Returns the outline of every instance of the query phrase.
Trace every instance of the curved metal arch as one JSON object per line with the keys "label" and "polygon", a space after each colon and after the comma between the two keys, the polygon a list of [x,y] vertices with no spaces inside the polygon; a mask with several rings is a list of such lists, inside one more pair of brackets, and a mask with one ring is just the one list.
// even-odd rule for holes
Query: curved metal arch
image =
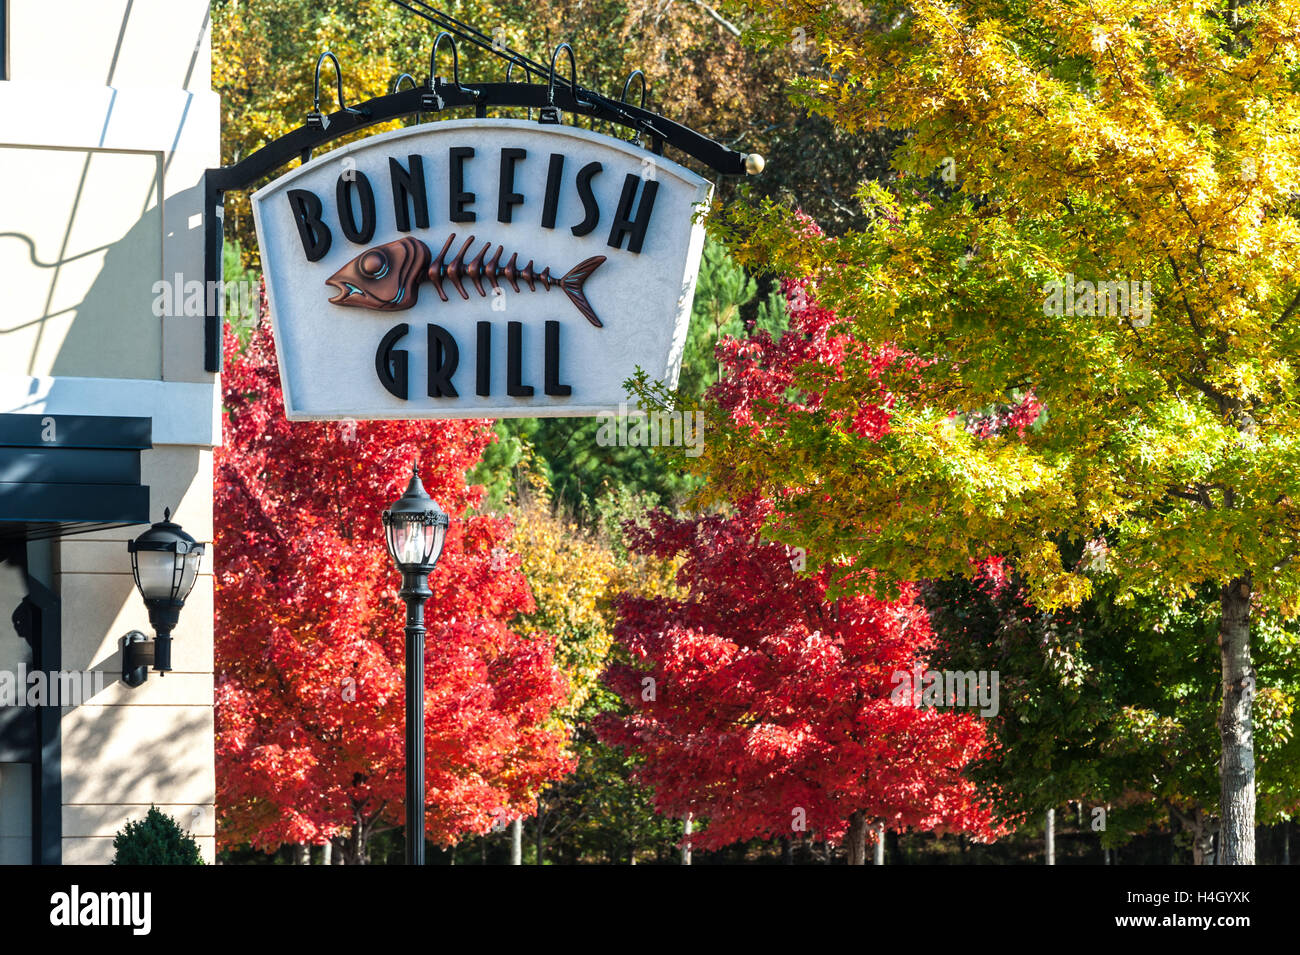
{"label": "curved metal arch", "polygon": [[[319,129],[323,132],[328,130],[333,119],[320,111],[320,92],[321,70],[327,59],[333,64],[336,76],[336,87],[338,104],[342,113],[363,116],[368,115],[364,107],[356,108],[347,106],[344,99],[341,65],[336,55],[327,49],[318,58],[315,69],[313,91],[313,108],[307,115],[306,126]],[[307,149],[302,152],[301,156],[303,163],[311,160],[311,150]]]}
{"label": "curved metal arch", "polygon": [[[436,60],[439,47],[443,40],[450,40],[453,62],[452,82],[456,91],[463,95],[473,96],[477,102],[478,90],[464,86],[459,79],[459,59],[455,34],[445,30],[436,35],[430,55],[428,89],[422,99],[426,110],[437,112],[446,107],[446,101],[440,92],[445,86],[445,80],[436,73]],[[479,115],[485,115],[484,111],[480,110]]]}
{"label": "curved metal arch", "polygon": [[535,72],[523,58],[523,57],[517,54],[511,54],[507,61],[506,80],[507,84],[510,80],[513,69],[516,65],[523,67],[525,74],[523,82],[527,83],[529,79]]}
{"label": "curved metal arch", "polygon": [[337,57],[331,50],[325,50],[318,58],[315,70],[313,94],[313,111],[308,115],[320,115],[320,92],[321,70],[327,58],[333,64],[336,75],[336,86],[337,100],[341,111],[365,116],[364,108],[348,107],[345,103],[343,89],[341,66]]}
{"label": "curved metal arch", "polygon": [[[418,81],[409,73],[403,72],[396,77],[393,84],[390,92],[395,94],[401,91],[401,84],[404,79],[410,82],[410,89],[418,90],[420,87]],[[415,114],[416,125],[419,125],[422,121],[422,112],[418,109]]]}
{"label": "curved metal arch", "polygon": [[570,92],[575,102],[582,103],[582,99],[579,95],[579,88],[576,81],[576,58],[570,43],[564,42],[557,46],[553,53],[550,63],[547,91],[547,104],[543,111],[539,121],[543,123],[560,123],[560,112],[555,106],[554,100],[556,69],[556,64],[561,51],[567,51],[570,62]]}
{"label": "curved metal arch", "polygon": [[646,101],[647,92],[646,77],[642,70],[638,69],[634,69],[628,76],[625,81],[620,98],[620,102],[626,104],[627,100],[627,94],[634,78],[640,78],[641,93],[639,107],[644,110]]}
{"label": "curved metal arch", "polygon": [[404,79],[410,81],[410,88],[415,89],[419,89],[419,84],[411,74],[404,72],[397,76],[389,93],[396,93],[401,91],[401,83]]}
{"label": "curved metal arch", "polygon": [[429,88],[433,90],[439,77],[436,71],[436,59],[439,46],[444,39],[451,41],[451,48],[453,59],[453,82],[459,90],[464,91],[465,87],[460,83],[459,74],[458,49],[454,35],[447,31],[442,31],[435,38],[430,57],[429,76]]}
{"label": "curved metal arch", "polygon": [[[634,79],[640,77],[641,93],[639,107],[644,111],[647,94],[647,83],[645,75],[640,69],[634,69],[626,79],[619,100],[620,104],[627,105],[627,94]],[[642,127],[638,124],[633,135],[629,141],[638,146],[643,146],[641,137]]]}
{"label": "curved metal arch", "polygon": [[[523,83],[527,84],[532,73],[531,69],[521,56],[513,53],[507,64],[505,83],[510,84],[513,68],[517,65],[522,66],[525,72]],[[530,106],[527,111],[527,119],[531,121],[532,117],[532,110]]]}

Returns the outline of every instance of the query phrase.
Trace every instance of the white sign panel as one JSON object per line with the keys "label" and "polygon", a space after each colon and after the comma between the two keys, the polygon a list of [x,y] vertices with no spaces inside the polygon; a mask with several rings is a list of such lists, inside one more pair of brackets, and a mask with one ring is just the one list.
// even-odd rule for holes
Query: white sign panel
{"label": "white sign panel", "polygon": [[252,202],[276,339],[287,415],[290,419],[587,416],[615,410],[628,398],[623,384],[638,368],[676,387],[704,235],[699,213],[711,198],[712,185],[686,168],[629,143],[570,126],[501,119],[466,119],[432,123],[374,136],[321,156],[254,193]]}

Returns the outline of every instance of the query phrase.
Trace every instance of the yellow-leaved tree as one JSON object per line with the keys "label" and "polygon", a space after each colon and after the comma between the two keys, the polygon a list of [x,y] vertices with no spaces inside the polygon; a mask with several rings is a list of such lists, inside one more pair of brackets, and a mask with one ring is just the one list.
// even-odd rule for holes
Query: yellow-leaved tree
{"label": "yellow-leaved tree", "polygon": [[[1089,580],[1060,555],[1090,541],[1123,592],[1192,601],[1199,585],[1213,585],[1219,603],[1221,861],[1253,863],[1255,811],[1252,622],[1267,612],[1293,615],[1300,595],[1300,394],[1296,378],[1300,331],[1300,6],[1297,0],[1090,0],[922,0],[868,4],[749,0],[759,41],[779,46],[805,33],[822,53],[824,69],[803,79],[796,101],[852,136],[885,127],[905,133],[893,161],[898,178],[859,190],[871,223],[863,230],[828,239],[772,204],[732,205],[715,230],[742,264],[810,278],[809,294],[862,343],[892,343],[902,357],[884,366],[871,348],[849,353],[831,375],[807,367],[791,384],[816,392],[815,407],[755,408],[755,429],[720,428],[710,434],[703,466],[719,495],[760,488],[787,493],[778,539],[806,548],[809,566],[836,565],[848,585],[866,567],[886,572],[879,580],[972,574],[972,559],[1000,553],[1012,558],[1043,608],[1077,603],[1089,593]],[[1030,399],[1044,409],[1030,428],[998,428],[987,423]],[[879,433],[859,427],[857,411],[885,399],[889,412]]]}
{"label": "yellow-leaved tree", "polygon": [[520,567],[531,587],[537,609],[522,620],[526,627],[552,634],[557,638],[556,662],[570,677],[570,698],[558,712],[571,726],[597,689],[613,640],[610,601],[617,572],[609,545],[554,510],[544,488],[535,489],[512,512],[515,526],[514,547],[520,558]]}
{"label": "yellow-leaved tree", "polygon": [[622,705],[602,680],[605,669],[615,662],[626,662],[614,644],[615,600],[619,593],[660,594],[676,593],[676,564],[627,553],[620,521],[640,517],[648,505],[646,498],[619,488],[603,498],[595,526],[582,526],[554,505],[546,481],[528,455],[520,470],[521,484],[510,512],[515,524],[513,548],[518,558],[503,550],[494,555],[506,571],[516,559],[531,588],[536,609],[518,620],[519,627],[548,633],[556,639],[556,663],[569,676],[570,698],[555,711],[554,718],[563,722],[576,767],[573,773],[537,794],[536,817],[532,823],[539,865],[544,856],[547,836],[560,836],[583,853],[636,851],[637,846],[672,841],[680,835],[677,821],[661,819],[652,807],[649,793],[633,779],[638,760],[600,742],[591,725],[597,715]]}

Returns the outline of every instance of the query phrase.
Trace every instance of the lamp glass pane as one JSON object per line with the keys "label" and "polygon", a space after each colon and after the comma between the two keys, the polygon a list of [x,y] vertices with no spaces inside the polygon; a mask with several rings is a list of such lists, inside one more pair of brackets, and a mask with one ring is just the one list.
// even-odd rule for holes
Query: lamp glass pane
{"label": "lamp glass pane", "polygon": [[428,562],[431,565],[436,564],[439,559],[444,546],[447,527],[444,525],[436,525],[430,528],[433,533],[433,540],[431,552]]}
{"label": "lamp glass pane", "polygon": [[200,567],[202,552],[196,549],[185,555],[180,586],[177,597],[182,600],[187,598],[194,585]]}
{"label": "lamp glass pane", "polygon": [[426,557],[432,546],[432,528],[419,523],[401,521],[392,523],[390,530],[390,543],[394,558],[399,565],[417,566],[426,563]]}
{"label": "lamp glass pane", "polygon": [[390,556],[396,563],[398,560],[398,546],[397,539],[398,529],[400,525],[396,522],[384,524],[385,542]]}
{"label": "lamp glass pane", "polygon": [[139,550],[135,553],[138,584],[142,596],[146,599],[171,599],[176,581],[176,563],[179,557],[170,551]]}

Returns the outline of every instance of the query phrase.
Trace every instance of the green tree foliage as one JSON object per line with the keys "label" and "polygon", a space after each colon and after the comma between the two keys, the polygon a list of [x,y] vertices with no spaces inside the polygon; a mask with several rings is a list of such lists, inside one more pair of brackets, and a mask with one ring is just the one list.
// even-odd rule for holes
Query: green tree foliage
{"label": "green tree foliage", "polygon": [[172,817],[151,806],[144,819],[129,821],[114,837],[114,865],[204,865],[195,839],[184,831]]}
{"label": "green tree foliage", "polygon": [[[864,221],[862,210],[843,200],[864,180],[889,177],[888,158],[898,135],[884,131],[863,136],[844,136],[827,119],[790,107],[788,79],[793,66],[829,76],[809,31],[791,32],[785,42],[768,50],[745,42],[744,32],[752,17],[739,4],[707,3],[697,0],[676,3],[659,0],[497,0],[476,24],[488,34],[498,27],[510,31],[519,49],[546,63],[558,42],[569,41],[576,51],[579,83],[613,96],[620,96],[626,77],[639,68],[648,80],[647,106],[734,149],[767,157],[766,170],[756,179],[736,178],[717,181],[719,197],[726,201],[750,186],[755,195],[793,200],[835,233]],[[851,2],[838,5],[866,17],[874,5]],[[719,178],[687,157],[676,155],[675,159],[715,180]],[[596,124],[598,129],[624,138],[628,131]],[[640,86],[633,82],[628,99],[639,103]]]}
{"label": "green tree foliage", "polygon": [[[1218,684],[1214,677],[1216,620],[1210,593],[1176,606],[1150,598],[1117,603],[1102,575],[1093,596],[1079,607],[1044,613],[1025,602],[1023,580],[999,580],[996,571],[974,583],[958,577],[927,585],[926,602],[938,647],[929,664],[937,669],[1000,671],[1001,705],[990,725],[1000,746],[972,772],[1003,818],[1012,823],[1033,822],[1046,810],[1073,802],[1083,805],[1086,824],[1100,821],[1099,838],[1104,846],[1115,847],[1171,819],[1196,861],[1208,860],[1218,794],[1216,747]],[[1280,796],[1261,804],[1257,822],[1267,825],[1287,819],[1296,809],[1298,774],[1292,712],[1300,680],[1300,662],[1295,658],[1296,628],[1271,619],[1260,624],[1257,664],[1267,686],[1257,697],[1256,734],[1260,791]]]}
{"label": "green tree foliage", "polygon": [[[597,500],[619,488],[647,496],[648,504],[678,506],[699,487],[699,481],[649,447],[602,446],[598,441],[599,419],[529,418],[499,420],[495,428],[497,442],[489,447],[472,479],[488,488],[486,507],[499,509],[515,499],[528,473],[536,471],[552,490],[557,503],[587,522],[595,517]],[[723,336],[743,334],[748,330],[780,331],[788,320],[782,298],[776,292],[760,298],[757,283],[739,267],[720,244],[705,241],[690,325],[676,396],[677,408],[697,410],[705,390],[718,379],[718,366],[714,356],[715,345]],[[636,411],[636,404],[630,400],[628,410]]]}
{"label": "green tree foliage", "polygon": [[785,327],[787,317],[783,298],[775,291],[758,301],[758,283],[736,264],[723,245],[706,239],[697,281],[690,327],[677,390],[679,404],[683,407],[696,407],[706,390],[721,376],[721,369],[715,357],[715,346],[725,336],[735,336],[762,330],[775,334]]}
{"label": "green tree foliage", "polygon": [[[245,258],[242,247],[237,239],[225,241],[223,248],[223,281],[228,289],[224,298],[225,306],[224,317],[227,324],[232,328],[242,347],[247,345],[251,338],[260,314],[260,299],[263,293],[260,271],[244,266]],[[243,306],[246,294],[251,308],[245,310]]]}

